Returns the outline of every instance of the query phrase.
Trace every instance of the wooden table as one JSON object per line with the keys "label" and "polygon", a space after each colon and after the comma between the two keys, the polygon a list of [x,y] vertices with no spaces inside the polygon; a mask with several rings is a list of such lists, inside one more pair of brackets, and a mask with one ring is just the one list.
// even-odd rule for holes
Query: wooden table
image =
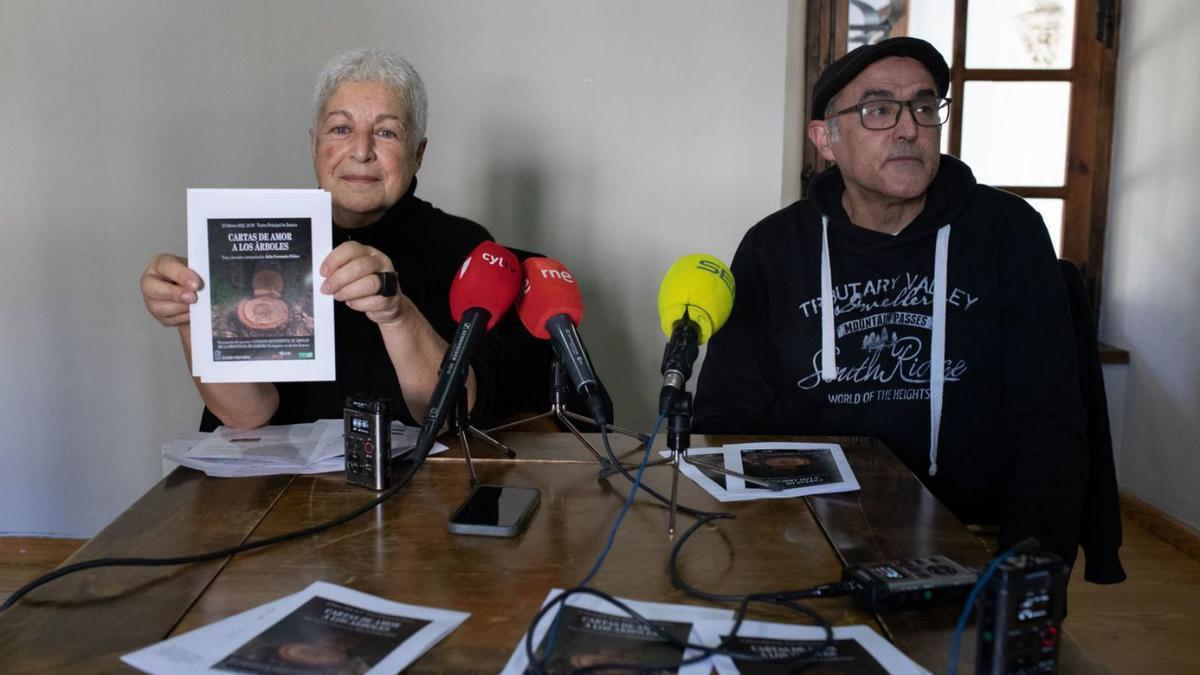
{"label": "wooden table", "polygon": [[[572,586],[585,576],[601,550],[630,485],[619,475],[599,482],[595,462],[570,434],[508,432],[501,437],[520,454],[512,461],[473,445],[476,471],[483,482],[540,488],[543,500],[524,535],[511,539],[451,535],[445,523],[469,490],[467,470],[457,443],[445,456],[431,458],[403,491],[368,514],[322,534],[208,563],[166,568],[111,568],[85,571],[41,587],[0,617],[0,672],[128,672],[119,656],[170,636],[216,621],[324,580],[402,602],[467,611],[472,617],[409,669],[419,673],[498,673],[551,588]],[[861,491],[810,498],[719,504],[685,478],[680,481],[680,502],[705,510],[731,511],[737,519],[708,525],[690,539],[681,558],[680,570],[689,583],[709,591],[728,594],[802,588],[839,579],[843,564],[943,553],[967,565],[982,566],[989,559],[984,545],[956,520],[880,442],[868,438],[806,439],[841,443],[861,484]],[[163,557],[210,550],[303,528],[351,510],[371,499],[372,493],[346,485],[339,474],[213,480],[186,468],[166,477],[67,562],[110,556]],[[703,604],[671,587],[667,572],[667,509],[640,495],[593,586],[615,596],[662,602]],[[956,606],[872,616],[846,598],[812,600],[809,604],[835,625],[868,623],[933,672],[945,672]],[[1063,672],[1103,672],[1068,636],[1062,647]],[[613,435],[614,449],[631,462],[641,456],[637,441]],[[646,483],[669,494],[670,468],[648,468]],[[959,672],[972,672],[974,634],[967,631]],[[693,436],[692,447],[765,439]],[[795,622],[797,617],[764,608],[750,618]],[[680,515],[681,530],[693,521]],[[587,435],[600,448],[599,435]]]}

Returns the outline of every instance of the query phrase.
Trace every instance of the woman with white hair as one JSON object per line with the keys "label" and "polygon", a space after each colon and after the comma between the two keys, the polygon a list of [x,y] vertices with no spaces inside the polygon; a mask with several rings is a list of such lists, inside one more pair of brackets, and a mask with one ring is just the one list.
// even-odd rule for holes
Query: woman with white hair
{"label": "woman with white hair", "polygon": [[[194,380],[207,408],[202,429],[221,424],[241,428],[341,417],[345,395],[361,392],[392,399],[395,418],[411,424],[423,419],[447,344],[456,327],[448,307],[449,289],[458,266],[479,243],[492,237],[481,225],[442,212],[414,195],[426,143],[427,98],[421,78],[407,61],[386,51],[367,48],[336,56],[322,71],[316,86],[311,148],[317,183],[332,195],[333,251],[320,265],[321,291],[335,298],[337,382],[209,384]],[[165,254],[153,257],[140,280],[147,310],[163,325],[178,328],[186,357],[190,359],[189,305],[195,302],[201,279],[181,257]],[[480,345],[467,380],[468,401],[477,414],[490,406],[505,339],[492,333]],[[545,369],[536,370],[537,378],[544,378]]]}

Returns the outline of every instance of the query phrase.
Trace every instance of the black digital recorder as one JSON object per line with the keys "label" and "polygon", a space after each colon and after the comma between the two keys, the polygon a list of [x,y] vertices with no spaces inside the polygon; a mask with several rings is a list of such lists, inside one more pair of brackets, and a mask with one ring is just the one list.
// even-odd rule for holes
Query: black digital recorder
{"label": "black digital recorder", "polygon": [[345,476],[348,483],[379,491],[389,488],[391,481],[390,469],[391,451],[391,424],[390,405],[388,399],[357,395],[347,396],[344,409]]}

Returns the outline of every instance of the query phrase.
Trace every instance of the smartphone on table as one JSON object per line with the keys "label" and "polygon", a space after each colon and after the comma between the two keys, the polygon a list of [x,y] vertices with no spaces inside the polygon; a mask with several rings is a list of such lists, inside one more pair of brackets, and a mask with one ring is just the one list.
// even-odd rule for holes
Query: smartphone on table
{"label": "smartphone on table", "polygon": [[513,537],[522,532],[540,501],[540,490],[530,488],[479,484],[473,487],[467,498],[449,520],[448,529],[451,533],[503,537]]}

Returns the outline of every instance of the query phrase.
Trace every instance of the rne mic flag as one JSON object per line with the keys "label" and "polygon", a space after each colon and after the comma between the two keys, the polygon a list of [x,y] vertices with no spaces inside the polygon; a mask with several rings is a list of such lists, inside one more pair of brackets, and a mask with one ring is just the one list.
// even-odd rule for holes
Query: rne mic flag
{"label": "rne mic flag", "polygon": [[583,317],[582,296],[574,275],[560,262],[551,258],[538,257],[527,259],[523,264],[524,280],[517,314],[529,332],[538,338],[551,340],[556,357],[569,376],[577,392],[587,400],[597,424],[603,427],[606,422],[603,403],[599,395],[598,381],[576,328]]}

